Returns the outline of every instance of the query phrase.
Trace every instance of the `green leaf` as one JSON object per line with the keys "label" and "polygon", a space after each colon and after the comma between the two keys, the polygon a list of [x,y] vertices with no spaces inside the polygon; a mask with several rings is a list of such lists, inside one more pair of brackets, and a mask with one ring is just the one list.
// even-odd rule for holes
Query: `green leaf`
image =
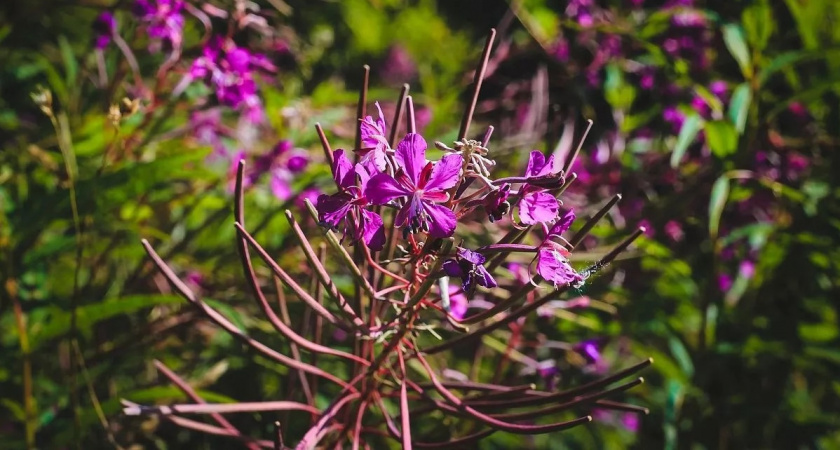
{"label": "green leaf", "polygon": [[703,128],[703,120],[697,113],[692,113],[686,117],[677,139],[675,147],[672,153],[670,163],[673,168],[677,167],[681,161],[690,144],[693,143],[698,133]]}
{"label": "green leaf", "polygon": [[[171,295],[138,295],[119,298],[104,302],[98,302],[77,308],[77,326],[82,333],[89,332],[94,324],[118,315],[127,314],[156,305],[181,303],[186,302],[179,297]],[[69,331],[71,314],[67,311],[56,310],[49,321],[33,324],[31,331],[33,349],[53,338],[63,335]]]}
{"label": "green leaf", "polygon": [[669,340],[669,347],[672,355],[680,367],[681,371],[689,377],[692,377],[694,372],[694,366],[690,355],[687,349],[679,338],[672,336]]}
{"label": "green leaf", "polygon": [[738,24],[728,24],[723,26],[722,30],[724,42],[727,48],[740,67],[743,75],[747,79],[751,79],[753,75],[753,70],[749,50],[745,38],[743,30]]}
{"label": "green leaf", "polygon": [[735,152],[737,145],[738,136],[735,129],[732,124],[724,120],[715,120],[717,121],[706,122],[704,128],[706,136],[706,140],[713,154],[719,158],[724,158]]}
{"label": "green leaf", "polygon": [[721,215],[729,194],[730,186],[730,179],[728,175],[723,175],[716,180],[712,188],[709,205],[709,226],[710,234],[714,240],[717,237]]}
{"label": "green leaf", "polygon": [[75,84],[78,74],[78,64],[70,44],[65,36],[59,36],[58,41],[61,54],[65,66],[66,76],[65,81],[68,87],[70,87]]}
{"label": "green leaf", "polygon": [[748,83],[741,83],[734,91],[730,103],[728,114],[730,120],[735,125],[735,129],[739,135],[744,133],[745,128],[751,101],[751,92]]}
{"label": "green leaf", "polygon": [[766,46],[775,28],[775,22],[773,17],[772,10],[767,1],[763,0],[745,9],[742,15],[742,22],[746,35],[748,41],[756,51],[761,52]]}

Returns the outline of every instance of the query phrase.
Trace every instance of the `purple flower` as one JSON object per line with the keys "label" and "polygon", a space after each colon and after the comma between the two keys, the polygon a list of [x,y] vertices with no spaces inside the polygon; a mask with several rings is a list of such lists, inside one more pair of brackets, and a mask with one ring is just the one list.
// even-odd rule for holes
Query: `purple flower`
{"label": "purple flower", "polygon": [[534,150],[530,155],[525,175],[529,180],[523,185],[521,198],[519,202],[519,216],[522,223],[529,225],[548,222],[555,219],[559,209],[559,205],[555,197],[548,192],[543,186],[550,184],[562,184],[562,170],[555,162],[554,154],[547,159],[541,152]]}
{"label": "purple flower", "polygon": [[386,125],[380,105],[377,101],[375,104],[379,114],[379,119],[374,120],[372,116],[367,116],[360,124],[361,143],[362,147],[360,151],[361,158],[360,162],[370,167],[371,165],[381,172],[386,170],[387,162],[387,157],[386,150],[390,149],[386,135]]}
{"label": "purple flower", "polygon": [[318,199],[322,194],[320,190],[316,187],[311,187],[313,188],[308,188],[303,191],[295,198],[294,202],[297,207],[302,210],[305,210],[305,200],[309,200],[311,203],[316,204]]}
{"label": "purple flower", "polygon": [[[371,250],[380,250],[385,242],[384,226],[381,217],[377,214],[364,208],[368,204],[368,200],[364,194],[371,180],[368,170],[361,164],[353,165],[346,156],[343,149],[334,150],[333,177],[340,191],[332,195],[319,195],[317,203],[320,223],[337,229],[342,222],[344,223],[344,238],[351,234],[353,242],[363,241]],[[357,186],[357,177],[360,182]]]}
{"label": "purple flower", "polygon": [[287,162],[287,167],[290,172],[295,173],[299,173],[305,170],[309,163],[309,159],[306,154],[292,155]]}
{"label": "purple flower", "polygon": [[365,190],[365,196],[374,204],[384,204],[396,199],[406,199],[396,216],[395,225],[405,227],[405,233],[415,233],[422,230],[428,232],[431,237],[438,238],[452,236],[456,226],[456,217],[450,209],[440,203],[446,202],[449,197],[447,190],[455,186],[460,178],[460,172],[463,161],[461,155],[449,154],[436,163],[426,162],[425,155],[427,143],[418,133],[408,133],[398,146],[395,153],[398,170],[394,178],[386,173],[379,173],[370,179]]}
{"label": "purple flower", "polygon": [[216,108],[206,110],[193,112],[190,117],[190,123],[193,135],[201,145],[211,146],[213,150],[213,156],[227,156],[227,152],[223,142],[222,138],[226,133],[221,121],[221,110]]}
{"label": "purple flower", "polygon": [[677,221],[671,220],[666,223],[664,227],[665,234],[672,240],[676,242],[682,241],[684,234],[682,227]]}
{"label": "purple flower", "polygon": [[738,272],[740,276],[744,278],[749,279],[753,278],[755,271],[755,265],[753,261],[747,260],[743,260],[739,265],[739,270]]}
{"label": "purple flower", "polygon": [[489,288],[495,287],[498,285],[491,275],[483,266],[486,260],[484,256],[478,253],[465,248],[459,248],[457,252],[456,259],[444,262],[443,269],[448,276],[460,278],[462,282],[463,291],[469,296],[473,295],[477,284]]}
{"label": "purple flower", "polygon": [[719,99],[724,102],[725,100],[728,89],[727,83],[722,80],[717,80],[710,83],[709,87],[709,91]]}
{"label": "purple flower", "polygon": [[277,69],[268,62],[263,55],[252,54],[244,48],[237,47],[232,41],[217,37],[209,41],[202,50],[202,55],[194,60],[187,75],[175,89],[176,93],[181,92],[191,81],[202,80],[215,91],[219,103],[235,109],[243,109],[246,114],[246,118],[253,123],[260,123],[263,119],[262,103],[258,95],[258,89],[254,76],[254,71],[259,70],[272,72]]}
{"label": "purple flower", "polygon": [[549,231],[545,239],[538,249],[535,260],[537,264],[536,271],[544,279],[554,284],[555,287],[583,281],[583,277],[572,268],[568,261],[569,251],[559,243],[554,240],[562,240],[561,234],[569,229],[575,217],[573,210],[569,210],[559,219]]}
{"label": "purple flower", "polygon": [[449,302],[449,314],[457,320],[461,320],[465,317],[469,307],[469,303],[462,287],[451,285],[448,286]]}
{"label": "purple flower", "polygon": [[598,363],[601,359],[601,355],[599,350],[599,346],[597,342],[593,340],[589,340],[580,343],[575,346],[575,349],[591,363]]}
{"label": "purple flower", "polygon": [[555,360],[546,360],[538,363],[537,372],[541,379],[542,378],[545,383],[546,389],[550,391],[554,389],[559,373],[559,369],[554,361]]}
{"label": "purple flower", "polygon": [[718,285],[720,291],[725,293],[729,291],[733,285],[733,281],[731,276],[725,273],[719,274],[717,279]]}
{"label": "purple flower", "polygon": [[95,47],[98,49],[103,49],[109,45],[116,31],[117,24],[114,15],[108,11],[104,11],[98,16],[94,22],[93,27],[95,34]]}
{"label": "purple flower", "polygon": [[379,72],[387,83],[392,84],[399,84],[414,78],[417,73],[417,68],[410,54],[402,47],[397,45],[391,47],[383,64]]}
{"label": "purple flower", "polygon": [[183,0],[136,0],[133,10],[134,14],[146,25],[146,32],[150,39],[150,51],[155,52],[160,51],[164,46],[171,51],[179,52],[183,39],[184,18],[181,13],[185,5]]}
{"label": "purple flower", "polygon": [[633,413],[624,413],[622,416],[621,423],[628,431],[633,432],[638,432],[639,426],[639,418],[637,414]]}
{"label": "purple flower", "polygon": [[491,223],[502,219],[510,210],[510,204],[507,200],[511,189],[510,184],[504,183],[503,185],[487,194],[483,201],[483,205],[486,212]]}

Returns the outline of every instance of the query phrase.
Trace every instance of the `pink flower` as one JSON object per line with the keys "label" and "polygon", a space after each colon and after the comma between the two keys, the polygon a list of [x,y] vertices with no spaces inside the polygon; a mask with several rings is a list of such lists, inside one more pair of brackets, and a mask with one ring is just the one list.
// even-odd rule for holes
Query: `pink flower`
{"label": "pink flower", "polygon": [[456,225],[456,217],[450,209],[441,204],[450,199],[447,190],[455,186],[460,178],[460,172],[463,161],[461,155],[449,154],[436,163],[426,162],[425,155],[427,143],[418,133],[408,133],[398,146],[395,153],[398,170],[394,178],[386,173],[380,173],[372,177],[365,188],[365,194],[372,204],[384,204],[396,199],[404,199],[404,203],[396,216],[396,225],[404,228],[404,233],[428,232],[430,236],[437,238],[452,236]]}
{"label": "pink flower", "polygon": [[344,237],[351,235],[354,242],[362,241],[373,250],[380,250],[385,242],[384,226],[381,217],[377,214],[364,208],[369,204],[368,199],[365,195],[368,186],[372,180],[366,167],[360,164],[354,166],[346,156],[344,150],[338,148],[333,155],[334,162],[332,170],[334,179],[340,191],[332,195],[319,195],[317,203],[320,223],[337,229],[344,222]]}
{"label": "pink flower", "polygon": [[544,188],[544,182],[558,179],[562,177],[562,171],[552,154],[547,160],[541,152],[534,150],[530,155],[525,176],[529,180],[523,185],[521,198],[518,205],[519,209],[519,216],[522,223],[529,225],[548,222],[555,219],[559,209],[559,205],[555,197]]}

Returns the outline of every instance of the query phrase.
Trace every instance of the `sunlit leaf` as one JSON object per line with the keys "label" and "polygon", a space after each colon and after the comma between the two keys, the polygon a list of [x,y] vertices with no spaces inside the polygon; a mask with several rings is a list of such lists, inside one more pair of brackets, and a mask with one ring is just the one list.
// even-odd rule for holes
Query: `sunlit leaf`
{"label": "sunlit leaf", "polygon": [[694,141],[698,133],[703,128],[703,120],[697,113],[691,113],[686,118],[679,133],[676,144],[671,155],[670,163],[673,168],[678,167],[688,148]]}

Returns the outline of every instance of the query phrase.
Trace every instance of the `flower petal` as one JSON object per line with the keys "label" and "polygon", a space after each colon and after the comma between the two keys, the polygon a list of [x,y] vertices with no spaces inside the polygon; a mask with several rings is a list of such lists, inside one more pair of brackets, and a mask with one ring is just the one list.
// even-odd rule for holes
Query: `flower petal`
{"label": "flower petal", "polygon": [[282,201],[288,200],[292,196],[292,191],[289,180],[290,176],[287,171],[279,170],[273,170],[270,182],[271,191],[276,198]]}
{"label": "flower petal", "polygon": [[403,168],[404,172],[415,185],[418,185],[419,175],[426,163],[425,155],[427,147],[427,143],[422,136],[416,133],[408,133],[399,143],[395,152],[395,158],[399,167]]}
{"label": "flower petal", "polygon": [[463,272],[459,264],[454,260],[448,260],[443,263],[442,268],[447,275],[447,276],[459,278],[463,277]]}
{"label": "flower petal", "polygon": [[333,177],[337,185],[343,190],[355,185],[355,176],[354,165],[347,157],[343,149],[338,149],[333,152],[333,165],[332,169]]}
{"label": "flower petal", "polygon": [[544,190],[528,190],[522,197],[519,203],[519,216],[522,223],[529,225],[551,221],[556,218],[559,208],[556,198]]}
{"label": "flower petal", "polygon": [[485,256],[479,253],[470,250],[465,248],[458,248],[457,256],[475,265],[479,265],[483,264],[486,260]]}
{"label": "flower petal", "polygon": [[526,169],[525,176],[536,176],[544,168],[545,164],[545,157],[542,152],[537,150],[533,150],[530,154],[528,163]]}
{"label": "flower petal", "polygon": [[360,163],[375,168],[379,172],[385,171],[387,167],[386,154],[385,149],[387,145],[378,145],[370,149],[368,149],[360,159]]}
{"label": "flower petal", "polygon": [[374,204],[384,204],[396,198],[407,196],[413,193],[408,191],[395,180],[388,173],[379,173],[370,179],[365,187],[364,194],[369,201]]}
{"label": "flower petal", "polygon": [[442,238],[451,236],[453,234],[456,227],[456,218],[454,213],[449,209],[441,205],[429,203],[422,204],[429,215],[429,235],[434,238]]}
{"label": "flower petal", "polygon": [[574,282],[580,281],[582,278],[569,264],[567,259],[554,249],[550,247],[544,247],[539,250],[537,258],[537,271],[541,277],[550,282],[556,287]]}
{"label": "flower petal", "polygon": [[331,195],[319,195],[316,208],[318,212],[320,222],[328,224],[332,227],[336,227],[347,215],[351,206],[350,203],[351,197],[347,194],[343,192]]}
{"label": "flower petal", "polygon": [[567,231],[570,227],[576,217],[573,209],[569,209],[564,213],[560,216],[554,225],[549,232],[549,236],[554,235],[558,236]]}
{"label": "flower petal", "polygon": [[364,243],[372,250],[377,251],[382,249],[386,240],[383,222],[380,216],[374,212],[363,209],[360,209],[362,216],[362,228]]}
{"label": "flower petal", "polygon": [[492,276],[483,265],[477,265],[475,273],[477,279],[477,283],[482,286],[489,288],[497,287],[497,283]]}
{"label": "flower petal", "polygon": [[460,172],[463,161],[462,155],[452,154],[448,154],[435,164],[432,170],[431,175],[427,183],[421,187],[427,191],[438,190],[446,190],[454,187],[460,178]]}

